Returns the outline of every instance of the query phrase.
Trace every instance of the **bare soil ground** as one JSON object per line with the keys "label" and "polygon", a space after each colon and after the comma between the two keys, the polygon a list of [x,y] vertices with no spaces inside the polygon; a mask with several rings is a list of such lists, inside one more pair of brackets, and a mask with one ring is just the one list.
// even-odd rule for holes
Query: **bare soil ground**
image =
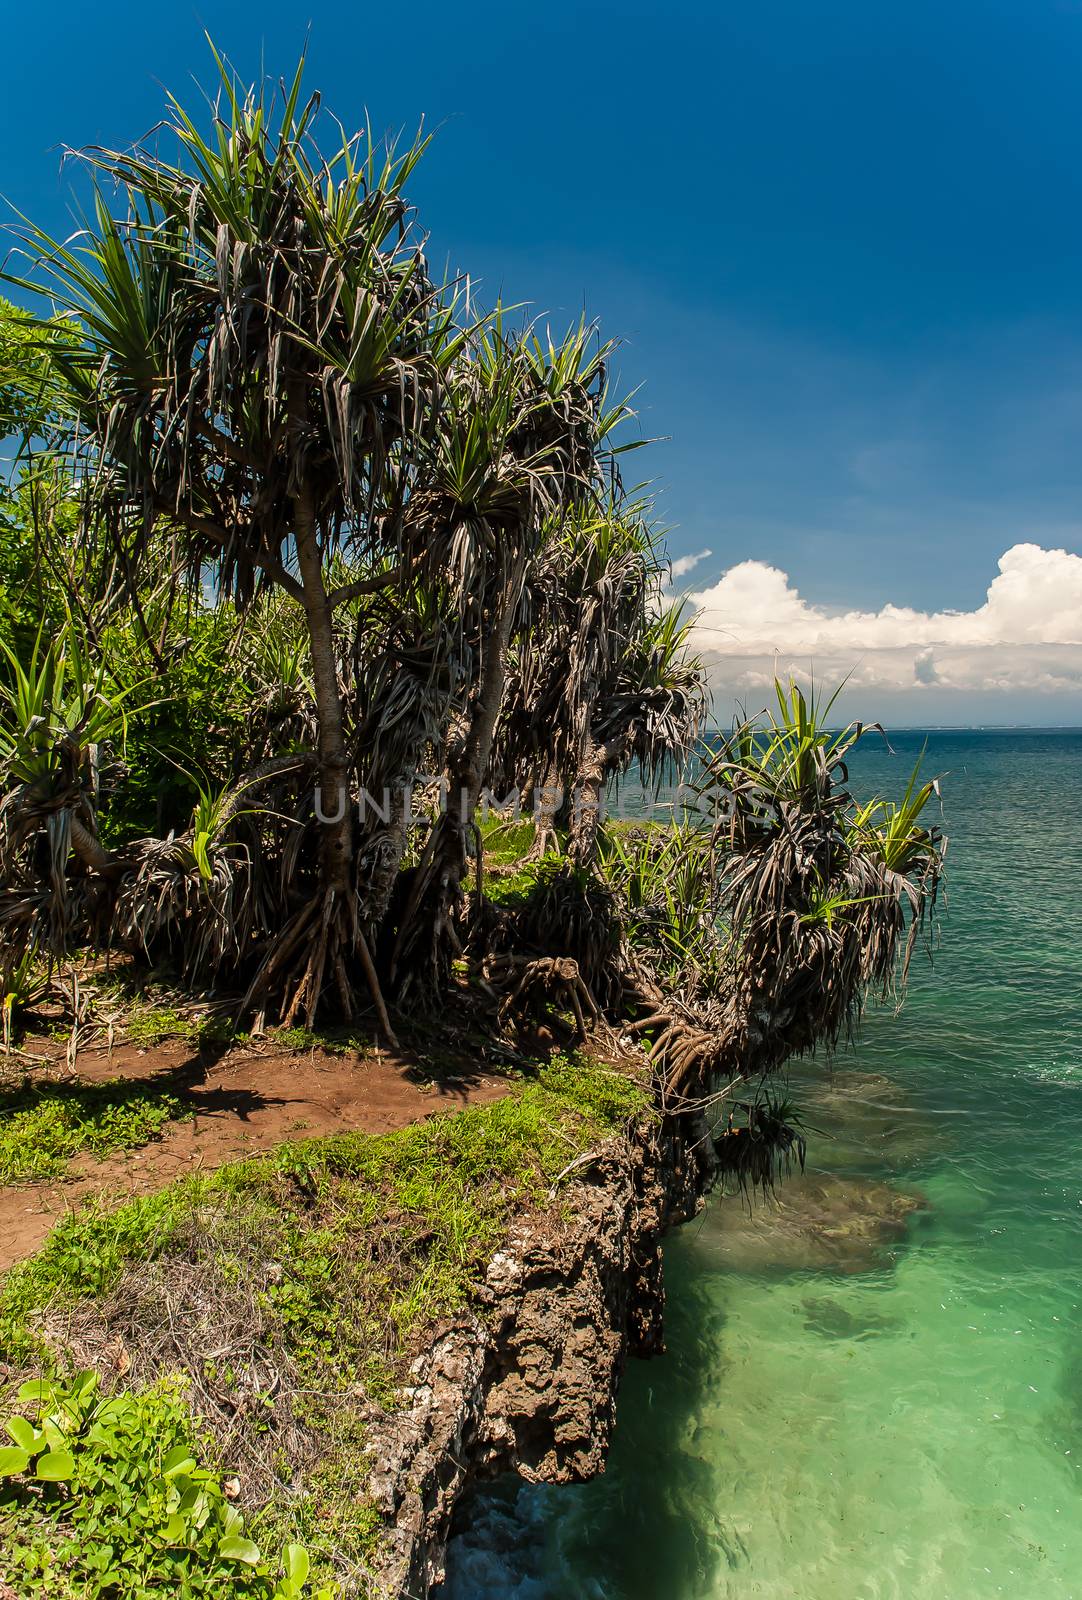
{"label": "bare soil ground", "polygon": [[99,1083],[113,1079],[153,1079],[179,1097],[188,1114],[167,1126],[160,1140],[98,1160],[84,1155],[73,1159],[64,1177],[0,1188],[0,1272],[36,1250],[63,1212],[97,1195],[121,1199],[160,1188],[192,1171],[213,1169],[287,1141],[356,1130],[379,1134],[467,1104],[490,1102],[506,1092],[507,1078],[493,1065],[446,1067],[434,1074],[430,1063],[380,1050],[335,1052],[318,1047],[300,1052],[277,1046],[270,1035],[265,1043],[249,1043],[224,1050],[174,1040],[140,1049],[130,1045],[80,1052],[74,1074],[66,1070],[63,1047],[36,1040],[29,1048],[36,1061],[21,1060],[31,1082],[41,1086],[51,1081]]}

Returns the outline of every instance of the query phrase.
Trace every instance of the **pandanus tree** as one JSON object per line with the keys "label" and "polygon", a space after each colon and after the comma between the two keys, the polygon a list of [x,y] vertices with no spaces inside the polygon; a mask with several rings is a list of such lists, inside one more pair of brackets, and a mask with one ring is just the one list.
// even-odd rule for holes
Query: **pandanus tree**
{"label": "pandanus tree", "polygon": [[577,805],[572,815],[571,851],[577,861],[592,862],[596,851],[604,785],[635,766],[647,786],[666,770],[675,773],[692,748],[705,708],[702,670],[691,646],[693,618],[685,614],[683,603],[669,600],[626,638],[599,692],[577,778]]}
{"label": "pandanus tree", "polygon": [[[831,727],[834,699],[821,702],[792,682],[776,685],[776,706],[737,723],[730,735],[701,750],[700,825],[610,853],[606,867],[625,892],[633,887],[641,933],[627,991],[670,1092],[697,1094],[721,1073],[737,1081],[771,1073],[795,1054],[836,1043],[853,1029],[870,993],[890,994],[900,975],[903,985],[917,940],[933,914],[945,850],[940,828],[922,818],[938,787],[915,770],[901,802],[856,803],[849,786],[848,758],[870,730],[860,723]],[[671,888],[682,874],[691,891],[675,907]]]}
{"label": "pandanus tree", "polygon": [[[304,615],[318,727],[315,769],[326,822],[319,830],[318,892],[296,911],[268,954],[264,977],[294,975],[289,1009],[312,1013],[329,973],[348,1012],[354,966],[359,961],[381,1006],[365,935],[356,914],[348,737],[335,636],[335,616],[351,599],[410,582],[422,530],[403,516],[416,449],[431,430],[454,343],[449,306],[433,288],[402,192],[424,144],[381,152],[363,136],[342,139],[326,158],[313,139],[318,97],[301,102],[301,71],[278,98],[261,88],[238,98],[225,67],[209,139],[171,97],[168,125],[177,145],[175,161],[153,151],[87,153],[97,185],[108,180],[126,200],[126,214],[116,218],[96,187],[93,218],[77,244],[61,245],[30,226],[23,241],[40,269],[34,280],[83,331],[78,350],[58,356],[76,415],[93,528],[103,529],[133,576],[163,524],[194,581],[207,571],[241,609],[276,588]],[[344,571],[338,584],[328,579],[334,558]]]}
{"label": "pandanus tree", "polygon": [[0,806],[0,872],[5,890],[0,912],[4,944],[15,951],[44,941],[60,949],[86,913],[85,895],[68,881],[67,864],[71,854],[88,869],[100,869],[109,857],[97,836],[94,807],[100,783],[102,751],[122,741],[131,700],[131,687],[117,682],[104,662],[88,660],[73,630],[51,640],[38,637],[24,663],[0,640],[10,678],[0,689],[0,767],[6,783]]}
{"label": "pandanus tree", "polygon": [[[625,405],[608,403],[605,386],[606,350],[582,323],[558,343],[529,330],[515,338],[497,321],[470,345],[469,359],[459,362],[451,375],[422,492],[416,492],[408,512],[451,533],[455,601],[469,670],[462,713],[451,730],[445,754],[448,798],[418,866],[392,960],[392,978],[396,981],[411,969],[437,977],[459,944],[453,922],[471,849],[477,850],[476,815],[505,703],[512,640],[530,630],[528,579],[549,528],[599,500],[610,461],[609,436],[627,414]],[[418,941],[427,941],[427,954],[419,960]]]}
{"label": "pandanus tree", "polygon": [[768,1067],[820,1042],[832,1047],[852,1026],[869,992],[889,993],[899,975],[904,984],[917,939],[934,907],[944,858],[940,830],[920,819],[938,789],[937,779],[922,780],[917,766],[899,803],[878,799],[857,805],[849,787],[849,759],[870,730],[859,722],[832,729],[829,720],[837,697],[818,703],[792,682],[776,686],[776,709],[741,724],[708,764],[702,785],[718,813],[712,839],[726,866],[720,882],[737,953],[727,1038]]}
{"label": "pandanus tree", "polygon": [[692,620],[679,604],[663,597],[664,561],[644,506],[613,493],[603,502],[552,525],[532,577],[536,621],[519,643],[499,752],[507,772],[523,789],[540,789],[538,848],[552,841],[552,807],[561,793],[568,812],[570,854],[579,864],[589,865],[595,854],[605,786],[635,764],[648,787],[668,767],[673,771],[692,749],[705,706],[703,674],[690,642]]}

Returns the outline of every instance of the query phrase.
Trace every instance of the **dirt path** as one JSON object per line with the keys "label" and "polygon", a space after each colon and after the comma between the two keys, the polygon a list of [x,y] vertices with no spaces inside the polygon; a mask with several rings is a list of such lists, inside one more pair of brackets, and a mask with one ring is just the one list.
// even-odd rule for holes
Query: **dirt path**
{"label": "dirt path", "polygon": [[[353,1130],[382,1133],[467,1104],[490,1102],[506,1092],[507,1082],[495,1069],[426,1078],[414,1063],[382,1052],[334,1054],[323,1051],[287,1052],[272,1045],[232,1050],[216,1061],[205,1061],[187,1045],[166,1043],[143,1051],[124,1046],[111,1053],[89,1051],[79,1057],[77,1081],[92,1083],[115,1079],[154,1079],[179,1097],[191,1114],[167,1126],[161,1140],[99,1160],[83,1156],[71,1161],[65,1177],[32,1184],[0,1186],[0,1273],[40,1246],[60,1215],[92,1196],[105,1194],[119,1199],[157,1189],[190,1172],[211,1169],[283,1142]],[[47,1069],[32,1074],[37,1084],[62,1074]]]}

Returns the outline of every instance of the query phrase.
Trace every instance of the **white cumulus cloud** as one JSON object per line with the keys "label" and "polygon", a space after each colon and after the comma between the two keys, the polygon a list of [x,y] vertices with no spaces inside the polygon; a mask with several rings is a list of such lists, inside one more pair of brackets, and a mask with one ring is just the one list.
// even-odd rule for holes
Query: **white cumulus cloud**
{"label": "white cumulus cloud", "polygon": [[697,641],[715,682],[736,693],[769,684],[775,672],[812,672],[824,682],[850,674],[851,686],[892,691],[911,688],[933,697],[943,691],[1077,694],[1082,688],[1082,558],[1064,549],[1047,549],[1034,543],[1018,543],[1002,555],[983,604],[970,611],[922,611],[889,603],[874,611],[840,611],[805,601],[783,570],[752,559],[733,566],[715,584],[690,597],[698,612]]}
{"label": "white cumulus cloud", "polygon": [[671,563],[671,579],[674,583],[689,573],[702,562],[712,556],[713,551],[708,548],[695,553],[676,558]]}

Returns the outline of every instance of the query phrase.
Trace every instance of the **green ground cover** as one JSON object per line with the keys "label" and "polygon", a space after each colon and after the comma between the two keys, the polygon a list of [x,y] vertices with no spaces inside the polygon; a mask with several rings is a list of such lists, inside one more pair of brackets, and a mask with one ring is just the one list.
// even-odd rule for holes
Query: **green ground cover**
{"label": "green ground cover", "polygon": [[[294,1144],[113,1207],[97,1202],[62,1219],[38,1254],[11,1270],[0,1288],[0,1356],[17,1378],[71,1384],[74,1360],[88,1348],[127,1351],[125,1386],[86,1403],[71,1475],[42,1486],[31,1458],[0,1480],[0,1506],[9,1547],[18,1549],[29,1593],[138,1599],[167,1592],[195,1596],[220,1592],[227,1570],[236,1595],[289,1596],[281,1552],[303,1545],[315,1590],[354,1574],[342,1593],[364,1593],[360,1573],[381,1535],[382,1521],[366,1495],[365,1405],[392,1404],[406,1365],[428,1325],[465,1304],[512,1217],[531,1205],[559,1205],[557,1180],[575,1158],[651,1111],[647,1087],[627,1072],[580,1057],[561,1056],[512,1082],[504,1099],[381,1135],[354,1133]],[[162,1543],[164,1522],[197,1502],[190,1482],[177,1498],[147,1435],[166,1442],[207,1496],[208,1520],[197,1530],[169,1522],[175,1541]],[[93,1406],[106,1401],[143,1420],[114,1430],[107,1460],[94,1442]],[[246,1529],[233,1525],[221,1487],[238,1470]],[[200,1329],[213,1330],[215,1354],[195,1359]],[[235,1536],[252,1559],[226,1554],[221,1547]],[[106,1547],[114,1553],[104,1568],[90,1551]]]}

